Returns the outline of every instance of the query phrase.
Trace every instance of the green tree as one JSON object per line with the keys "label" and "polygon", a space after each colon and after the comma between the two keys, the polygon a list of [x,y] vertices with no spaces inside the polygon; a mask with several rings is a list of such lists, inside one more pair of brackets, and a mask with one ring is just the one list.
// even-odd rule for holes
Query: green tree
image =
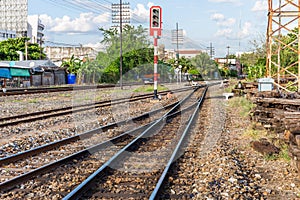
{"label": "green tree", "polygon": [[243,68],[243,73],[248,75],[248,79],[252,80],[255,79],[265,76],[266,70],[265,66],[266,64],[266,57],[267,53],[266,48],[266,39],[264,36],[260,36],[259,38],[249,42],[250,44],[250,52],[245,53],[241,55],[239,59],[241,64]]}
{"label": "green tree", "polygon": [[[134,72],[135,70],[136,74],[134,75],[140,75],[144,73],[145,73],[144,68],[140,67],[146,64],[153,63],[153,53],[154,53],[152,48],[144,48],[142,49],[133,50],[124,54],[122,59],[123,63],[122,62],[123,70],[123,75],[126,74],[126,75],[125,79],[133,79],[134,74],[130,74],[133,76],[129,77],[128,78],[129,74],[127,74],[127,72],[132,70]],[[119,70],[120,58],[116,58],[109,66],[105,67],[102,80],[104,82],[112,82],[116,83],[119,79]]]}
{"label": "green tree", "polygon": [[82,63],[82,64],[78,71],[78,80],[79,82],[96,84],[100,82],[101,78],[101,76],[103,73],[104,67],[101,66],[97,60],[93,60],[85,59]]}
{"label": "green tree", "polygon": [[[122,71],[123,75],[127,73],[130,69],[136,72],[136,74],[132,74],[131,77],[127,77],[127,79],[132,79],[135,75],[140,74],[140,70],[135,68],[144,64],[149,63],[153,63],[153,48],[149,48],[150,43],[148,39],[147,30],[140,26],[136,27],[132,26],[126,24],[122,30]],[[106,52],[102,52],[98,54],[96,59],[100,65],[104,67],[103,73],[100,81],[107,82],[116,82],[119,80],[120,72],[120,36],[118,28],[111,28],[107,30],[101,28],[98,30],[102,31],[104,38],[101,43],[107,46]]]}
{"label": "green tree", "polygon": [[183,56],[184,57],[180,57],[178,63],[178,64],[182,66],[182,72],[185,73],[189,71],[189,70],[194,68],[193,63],[192,65],[191,59],[189,59]]}
{"label": "green tree", "polygon": [[75,57],[74,54],[73,54],[70,59],[64,60],[61,65],[61,67],[65,67],[67,72],[68,73],[73,74],[77,74],[82,65],[82,60],[78,58]]}
{"label": "green tree", "polygon": [[[135,26],[125,25],[122,30],[122,52],[124,53],[129,52],[140,49],[148,48],[150,43],[149,42],[147,34],[147,30],[141,26],[136,27],[138,28],[133,27]],[[105,60],[100,63],[104,65],[102,66],[108,66],[116,59],[120,56],[120,38],[119,29],[117,28],[111,28],[107,30],[103,28],[99,28],[100,32],[101,30],[104,37],[104,39],[100,42],[103,44],[107,46],[105,54],[101,53],[98,55],[99,59],[98,60],[100,59]]]}
{"label": "green tree", "polygon": [[198,55],[197,55],[193,58],[191,60],[192,65],[198,70],[202,77],[208,79],[206,78],[211,78],[213,77],[213,73],[217,71],[217,67],[216,63],[212,60],[211,60],[209,55],[206,53],[203,52]]}
{"label": "green tree", "polygon": [[23,38],[10,38],[6,40],[0,42],[0,60],[15,60],[13,61],[19,60],[19,55],[16,51],[20,51],[24,53],[25,56],[26,48],[26,42],[27,44],[27,59],[32,60],[43,59],[47,58],[44,52],[43,54],[43,50],[38,44],[34,43],[29,43],[29,38],[25,37],[21,37]]}

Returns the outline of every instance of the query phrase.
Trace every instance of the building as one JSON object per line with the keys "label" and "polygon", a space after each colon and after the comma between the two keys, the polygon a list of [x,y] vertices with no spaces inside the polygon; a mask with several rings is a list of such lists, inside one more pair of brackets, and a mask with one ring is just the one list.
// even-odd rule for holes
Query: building
{"label": "building", "polygon": [[44,28],[45,28],[41,21],[37,15],[28,16],[28,0],[0,0],[0,41],[5,40],[10,38],[23,37],[29,37],[31,43],[37,43],[41,45],[43,40],[42,39],[44,35],[43,32]]}
{"label": "building", "polygon": [[[202,50],[192,49],[181,49],[178,51],[179,55],[179,58],[184,57],[189,59],[195,57],[197,55],[198,55],[203,52]],[[176,55],[177,51],[174,49],[166,49],[165,52],[165,59],[169,59],[176,58]]]}
{"label": "building", "polygon": [[43,42],[43,38],[44,34],[43,32],[45,28],[45,27],[40,20],[38,15],[31,15],[33,16],[28,16],[27,34],[27,38],[28,36],[30,39],[30,41],[28,42],[35,43],[36,43],[40,45],[41,46]]}
{"label": "building", "polygon": [[[28,0],[1,0],[0,3],[0,28],[1,32],[6,34],[6,33],[10,34],[11,31],[15,32],[16,36],[19,37],[26,36],[27,34],[27,25],[28,5]],[[10,35],[5,35],[6,38],[10,38]]]}
{"label": "building", "polygon": [[215,58],[215,60],[219,65],[220,67],[224,67],[228,65],[229,68],[233,70],[237,70],[236,64],[237,66],[237,60],[235,59],[219,58]]}
{"label": "building", "polygon": [[1,31],[0,29],[0,41],[6,40],[10,38],[16,38],[16,32],[14,31]]}
{"label": "building", "polygon": [[0,61],[0,82],[4,82],[5,86],[12,87],[21,87],[38,86],[45,85],[43,86],[56,85],[61,85],[66,83],[66,76],[65,69],[59,67],[49,60],[29,60],[25,61]]}
{"label": "building", "polygon": [[73,47],[53,46],[46,46],[44,49],[44,51],[49,59],[53,61],[56,65],[60,66],[63,60],[71,58],[72,56],[73,55],[78,58],[82,59],[84,58],[95,59],[98,53],[93,48],[89,47],[85,47],[81,46]]}

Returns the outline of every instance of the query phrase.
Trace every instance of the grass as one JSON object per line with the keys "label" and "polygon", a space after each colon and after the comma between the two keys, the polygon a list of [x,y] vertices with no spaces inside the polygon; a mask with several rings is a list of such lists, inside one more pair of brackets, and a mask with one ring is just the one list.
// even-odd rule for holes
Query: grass
{"label": "grass", "polygon": [[[273,142],[275,140],[274,145],[281,149],[278,155],[266,155],[265,154],[264,159],[269,161],[276,160],[282,160],[288,162],[292,159],[289,156],[288,145],[279,139],[274,138],[274,134],[264,129],[258,124],[254,122],[248,126],[243,134],[246,138],[250,138],[253,140],[258,140],[262,138],[272,139]],[[253,108],[255,105],[244,97],[234,97],[228,101],[229,108],[236,111],[241,117],[242,118],[249,116],[250,112]]]}
{"label": "grass", "polygon": [[30,102],[28,103],[38,103],[38,99],[32,99],[28,101]]}
{"label": "grass", "polygon": [[229,107],[236,109],[239,113],[241,117],[245,117],[248,116],[251,110],[255,105],[249,100],[248,100],[244,97],[234,97],[229,100]]}
{"label": "grass", "polygon": [[244,136],[248,137],[254,140],[258,140],[263,137],[267,135],[267,134],[266,130],[261,130],[253,129],[251,126],[247,128],[244,133]]}
{"label": "grass", "polygon": [[[140,87],[134,90],[134,92],[150,92],[154,90],[153,87],[153,85],[147,85]],[[158,85],[158,91],[167,90],[169,89],[163,86]]]}
{"label": "grass", "polygon": [[65,93],[67,94],[59,94],[60,97],[71,97],[71,94],[69,93]]}
{"label": "grass", "polygon": [[281,149],[278,155],[266,155],[265,154],[264,159],[268,161],[281,160],[288,162],[290,162],[291,159],[288,153],[289,152],[288,149],[288,145],[285,144],[285,145],[280,146],[280,150]]}
{"label": "grass", "polygon": [[18,103],[22,102],[22,100],[12,100],[13,103]]}
{"label": "grass", "polygon": [[266,138],[274,142],[272,142],[276,147],[280,148],[280,151],[278,155],[272,154],[274,155],[264,155],[264,159],[268,161],[281,160],[288,162],[291,160],[291,159],[289,155],[288,145],[280,139],[278,138],[274,138],[274,133],[268,131],[264,129],[260,129],[254,128],[258,126],[257,123],[252,123],[252,125],[250,125],[244,133],[244,136],[252,139],[253,140],[259,140],[262,138]]}

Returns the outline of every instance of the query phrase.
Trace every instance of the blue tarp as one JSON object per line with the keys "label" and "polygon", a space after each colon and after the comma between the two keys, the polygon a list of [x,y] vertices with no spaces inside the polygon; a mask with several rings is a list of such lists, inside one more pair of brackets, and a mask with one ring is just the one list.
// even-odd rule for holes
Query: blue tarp
{"label": "blue tarp", "polygon": [[10,74],[10,72],[8,68],[0,68],[0,78],[12,78]]}

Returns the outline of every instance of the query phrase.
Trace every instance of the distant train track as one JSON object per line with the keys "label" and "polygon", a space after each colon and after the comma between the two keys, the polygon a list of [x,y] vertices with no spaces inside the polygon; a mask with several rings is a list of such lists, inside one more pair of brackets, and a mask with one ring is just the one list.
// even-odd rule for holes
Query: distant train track
{"label": "distant train track", "polygon": [[116,85],[114,84],[104,84],[102,85],[97,85],[91,86],[93,85],[81,86],[76,86],[78,85],[70,86],[64,86],[58,87],[60,86],[52,87],[48,87],[30,88],[8,88],[4,94],[4,92],[0,92],[0,96],[9,96],[18,95],[35,94],[42,93],[61,92],[65,91],[82,90],[94,89],[111,88],[116,87]]}
{"label": "distant train track", "polygon": [[[67,91],[80,90],[97,89],[112,88],[116,87],[120,87],[120,85],[118,84],[100,84],[96,85],[76,85],[60,86],[44,87],[40,87],[32,88],[34,87],[26,88],[6,88],[6,92],[2,92],[0,89],[0,96],[6,96],[21,95],[32,94],[45,93],[60,92]],[[146,85],[143,83],[124,83],[121,85],[125,86],[142,85]]]}
{"label": "distant train track", "polygon": [[[12,126],[17,124],[31,122],[35,121],[49,118],[54,117],[61,116],[74,113],[81,112],[101,107],[105,107],[115,105],[122,103],[138,101],[139,100],[153,97],[153,93],[146,93],[148,94],[136,95],[138,96],[133,96],[130,98],[127,97],[109,100],[95,102],[87,104],[80,105],[76,105],[65,107],[48,110],[41,111],[29,113],[18,115],[0,118],[0,127]],[[187,91],[193,89],[192,87],[186,87],[188,88],[183,88],[159,92],[160,95],[165,95],[170,92],[174,92],[172,93]]]}

